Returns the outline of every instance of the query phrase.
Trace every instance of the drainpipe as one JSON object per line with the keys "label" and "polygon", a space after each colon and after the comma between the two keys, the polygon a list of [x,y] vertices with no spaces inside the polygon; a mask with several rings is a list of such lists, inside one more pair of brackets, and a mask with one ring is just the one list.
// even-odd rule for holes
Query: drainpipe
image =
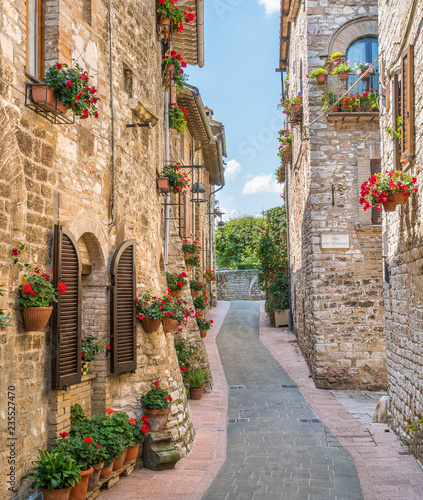
{"label": "drainpipe", "polygon": [[[167,273],[168,269],[169,245],[169,231],[170,209],[170,193],[167,193],[165,200],[165,224],[164,247],[164,252],[165,270]],[[166,166],[170,162],[169,155],[170,157],[169,148],[169,90],[167,90],[165,94],[165,98],[164,102],[165,108],[165,162]]]}
{"label": "drainpipe", "polygon": [[116,218],[115,184],[115,145],[114,122],[114,107],[113,84],[113,70],[112,63],[113,65],[112,54],[112,0],[108,0],[109,38],[109,68],[110,90],[111,123],[111,163],[112,161],[111,170],[111,222],[109,225],[109,235],[115,224]]}

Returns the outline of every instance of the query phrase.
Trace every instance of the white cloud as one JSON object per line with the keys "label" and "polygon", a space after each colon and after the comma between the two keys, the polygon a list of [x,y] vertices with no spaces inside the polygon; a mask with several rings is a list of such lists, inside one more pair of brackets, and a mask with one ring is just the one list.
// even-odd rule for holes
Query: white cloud
{"label": "white cloud", "polygon": [[229,203],[230,202],[234,201],[234,197],[232,196],[227,196],[226,199]]}
{"label": "white cloud", "polygon": [[237,160],[233,159],[227,162],[227,165],[225,169],[225,179],[228,180],[232,180],[236,178],[239,174],[241,172],[242,168],[241,164],[237,161]]}
{"label": "white cloud", "polygon": [[245,184],[242,191],[243,194],[255,194],[261,192],[277,193],[281,193],[282,188],[273,178],[272,173],[267,175],[259,175],[248,181]]}
{"label": "white cloud", "polygon": [[262,5],[265,9],[266,16],[267,15],[271,15],[280,11],[280,0],[258,0],[259,5]]}

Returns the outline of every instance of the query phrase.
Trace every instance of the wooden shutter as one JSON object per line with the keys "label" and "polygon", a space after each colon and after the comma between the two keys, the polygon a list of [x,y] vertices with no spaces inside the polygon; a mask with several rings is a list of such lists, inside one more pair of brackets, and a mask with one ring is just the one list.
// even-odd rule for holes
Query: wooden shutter
{"label": "wooden shutter", "polygon": [[[383,212],[376,207],[375,206],[372,210],[372,224],[375,225],[381,225],[382,223],[382,219],[381,212]],[[372,159],[371,162],[371,175],[381,172],[381,160],[379,159]]]}
{"label": "wooden shutter", "polygon": [[79,383],[81,379],[81,262],[78,245],[72,234],[64,226],[54,225],[54,264],[53,283],[56,288],[61,281],[67,286],[64,294],[58,293],[58,302],[54,304],[52,335],[53,356],[52,383],[52,389],[65,389],[70,385]]}
{"label": "wooden shutter", "polygon": [[385,105],[387,112],[390,108],[391,102],[391,91],[390,93],[391,87],[391,83],[392,82],[388,81],[385,90]]}
{"label": "wooden shutter", "polygon": [[405,159],[414,156],[414,77],[413,79],[414,71],[413,46],[410,44],[401,56],[401,120],[403,125],[401,139],[401,159]]}
{"label": "wooden shutter", "polygon": [[[394,130],[398,130],[398,118],[401,112],[400,107],[400,83],[398,78],[398,74],[394,74],[392,82],[392,127]],[[400,170],[400,139],[395,138],[393,142],[394,142],[393,160],[393,166],[394,170]]]}
{"label": "wooden shutter", "polygon": [[135,240],[127,240],[120,245],[115,252],[111,264],[111,372],[117,374],[135,370],[137,365],[136,352],[136,309],[135,305],[136,287],[136,269],[135,262],[136,244]]}

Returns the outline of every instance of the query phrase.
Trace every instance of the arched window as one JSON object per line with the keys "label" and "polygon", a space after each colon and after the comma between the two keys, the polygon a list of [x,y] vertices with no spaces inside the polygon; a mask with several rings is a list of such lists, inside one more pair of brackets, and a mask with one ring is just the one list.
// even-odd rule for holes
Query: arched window
{"label": "arched window", "polygon": [[[346,52],[346,60],[350,62],[351,67],[354,67],[354,63],[372,63],[378,57],[378,42],[377,38],[372,36],[373,37],[367,37],[361,38],[353,42],[348,48]],[[374,71],[370,77],[370,81],[366,82],[362,81],[358,84],[359,89],[355,90],[361,93],[368,91],[370,87],[375,90],[379,89],[378,63],[375,64]],[[354,72],[349,75],[347,84],[349,88],[358,78],[355,72]]]}

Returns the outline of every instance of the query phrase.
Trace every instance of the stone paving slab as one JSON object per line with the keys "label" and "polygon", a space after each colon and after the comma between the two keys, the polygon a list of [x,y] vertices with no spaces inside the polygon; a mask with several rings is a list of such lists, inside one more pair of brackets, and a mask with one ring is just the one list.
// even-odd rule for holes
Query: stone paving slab
{"label": "stone paving slab", "polygon": [[[385,424],[376,424],[361,422],[352,416],[347,409],[331,392],[316,388],[312,379],[306,362],[302,356],[293,333],[281,328],[272,328],[264,310],[264,302],[261,302],[260,339],[279,364],[292,379],[317,415],[326,426],[332,435],[351,455],[354,459],[365,500],[423,500],[423,474],[412,455],[403,455],[406,449]],[[350,500],[351,496],[344,496],[342,500]]]}
{"label": "stone paving slab", "polygon": [[174,470],[156,472],[143,468],[136,471],[130,476],[121,481],[112,490],[100,493],[100,500],[112,499],[117,500],[200,500],[225,460],[226,456],[226,440],[228,389],[216,344],[216,337],[230,306],[230,303],[220,302],[217,307],[210,310],[207,317],[214,320],[214,326],[208,333],[204,341],[209,358],[214,385],[212,393],[204,394],[200,401],[189,400],[189,405],[191,416],[196,432],[196,436],[193,450],[190,455],[179,461]]}
{"label": "stone paving slab", "polygon": [[[204,496],[203,500],[212,500],[223,498],[230,500],[282,499],[293,500],[344,499],[359,500],[363,498],[353,459],[323,424],[289,376],[278,364],[259,340],[259,304],[248,302],[232,302],[231,307],[219,332],[217,343],[221,359],[229,386],[229,400],[227,446],[227,459]],[[333,444],[327,447],[327,435]]]}

